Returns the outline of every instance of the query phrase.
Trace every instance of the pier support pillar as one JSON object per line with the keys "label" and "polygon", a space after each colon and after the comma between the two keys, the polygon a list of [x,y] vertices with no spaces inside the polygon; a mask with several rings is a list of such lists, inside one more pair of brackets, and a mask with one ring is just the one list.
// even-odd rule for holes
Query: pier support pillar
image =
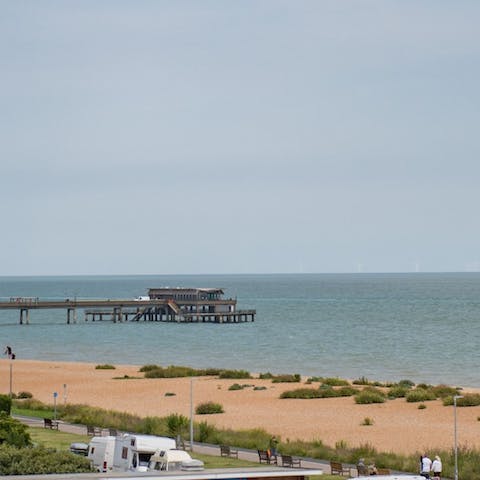
{"label": "pier support pillar", "polygon": [[29,324],[29,309],[23,308],[21,308],[20,311],[20,317],[19,322],[21,326],[24,322],[24,312],[25,314],[25,323],[28,324]]}

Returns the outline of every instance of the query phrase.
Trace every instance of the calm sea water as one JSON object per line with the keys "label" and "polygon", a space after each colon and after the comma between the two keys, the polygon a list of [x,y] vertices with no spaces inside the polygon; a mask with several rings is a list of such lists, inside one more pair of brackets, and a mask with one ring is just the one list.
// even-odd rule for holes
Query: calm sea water
{"label": "calm sea water", "polygon": [[18,325],[18,312],[0,311],[0,342],[11,345],[18,358],[144,365],[149,363],[245,369],[255,372],[289,373],[356,378],[363,376],[377,380],[397,380],[408,378],[417,382],[443,383],[480,387],[480,274],[357,274],[154,276],[30,277],[0,277],[0,297],[25,296],[48,298],[132,298],[146,293],[149,287],[170,286],[197,287],[224,287],[227,297],[237,297],[239,308],[257,308],[255,323],[231,324],[198,324],[85,322],[80,311],[77,324],[67,325],[65,311],[30,311],[30,325]]}

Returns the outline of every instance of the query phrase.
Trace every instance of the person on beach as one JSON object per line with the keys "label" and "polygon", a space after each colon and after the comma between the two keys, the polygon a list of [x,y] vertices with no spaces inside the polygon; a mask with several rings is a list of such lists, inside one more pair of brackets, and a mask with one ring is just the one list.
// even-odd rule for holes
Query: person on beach
{"label": "person on beach", "polygon": [[430,473],[432,465],[432,462],[430,458],[426,454],[421,457],[421,468],[420,475],[428,479],[430,479]]}
{"label": "person on beach", "polygon": [[5,349],[5,350],[4,354],[7,355],[7,358],[10,359],[12,358],[12,350],[10,346],[8,344]]}
{"label": "person on beach", "polygon": [[278,440],[275,435],[270,438],[269,445],[270,457],[274,457],[277,458],[278,452],[277,450],[278,446]]}
{"label": "person on beach", "polygon": [[442,468],[442,463],[440,458],[437,454],[433,462],[432,461],[431,470],[433,472],[434,480],[440,480],[441,476]]}

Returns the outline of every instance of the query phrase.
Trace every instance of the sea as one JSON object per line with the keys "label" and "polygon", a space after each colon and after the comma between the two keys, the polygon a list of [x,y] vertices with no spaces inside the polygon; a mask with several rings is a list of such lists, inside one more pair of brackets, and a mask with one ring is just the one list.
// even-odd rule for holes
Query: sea
{"label": "sea", "polygon": [[257,373],[298,373],[308,376],[323,376],[353,379],[364,377],[373,380],[394,382],[403,379],[434,384],[445,384],[480,388],[480,273],[435,273],[361,274],[169,275],[99,276],[0,277],[0,296],[3,301],[13,297],[38,297],[42,299],[132,298],[147,294],[150,287],[217,287],[225,289],[225,297],[236,298],[240,309],[256,309],[255,322],[233,324],[142,322],[86,322],[80,310],[75,324],[66,324],[66,310],[30,310],[30,324],[19,325],[19,311],[0,310],[0,343],[11,346],[18,359],[142,365],[151,364],[242,369]]}

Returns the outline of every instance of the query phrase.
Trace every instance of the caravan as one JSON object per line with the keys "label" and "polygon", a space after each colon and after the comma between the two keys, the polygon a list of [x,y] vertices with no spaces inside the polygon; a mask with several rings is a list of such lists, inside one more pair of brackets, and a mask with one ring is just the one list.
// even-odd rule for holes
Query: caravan
{"label": "caravan", "polygon": [[148,471],[169,471],[173,470],[194,471],[204,471],[204,463],[199,460],[192,459],[190,455],[183,450],[175,449],[171,449],[169,450],[158,450],[151,458],[148,467]]}
{"label": "caravan", "polygon": [[150,459],[158,450],[168,450],[176,448],[176,443],[174,439],[166,437],[161,437],[150,435],[126,434],[116,438],[115,450],[113,463],[115,470],[128,471],[126,470],[141,472],[147,471]]}
{"label": "caravan", "polygon": [[104,473],[112,471],[113,467],[116,438],[115,436],[107,436],[103,437],[93,437],[90,441],[88,448],[87,458],[91,460],[93,466],[98,472],[102,472]]}

